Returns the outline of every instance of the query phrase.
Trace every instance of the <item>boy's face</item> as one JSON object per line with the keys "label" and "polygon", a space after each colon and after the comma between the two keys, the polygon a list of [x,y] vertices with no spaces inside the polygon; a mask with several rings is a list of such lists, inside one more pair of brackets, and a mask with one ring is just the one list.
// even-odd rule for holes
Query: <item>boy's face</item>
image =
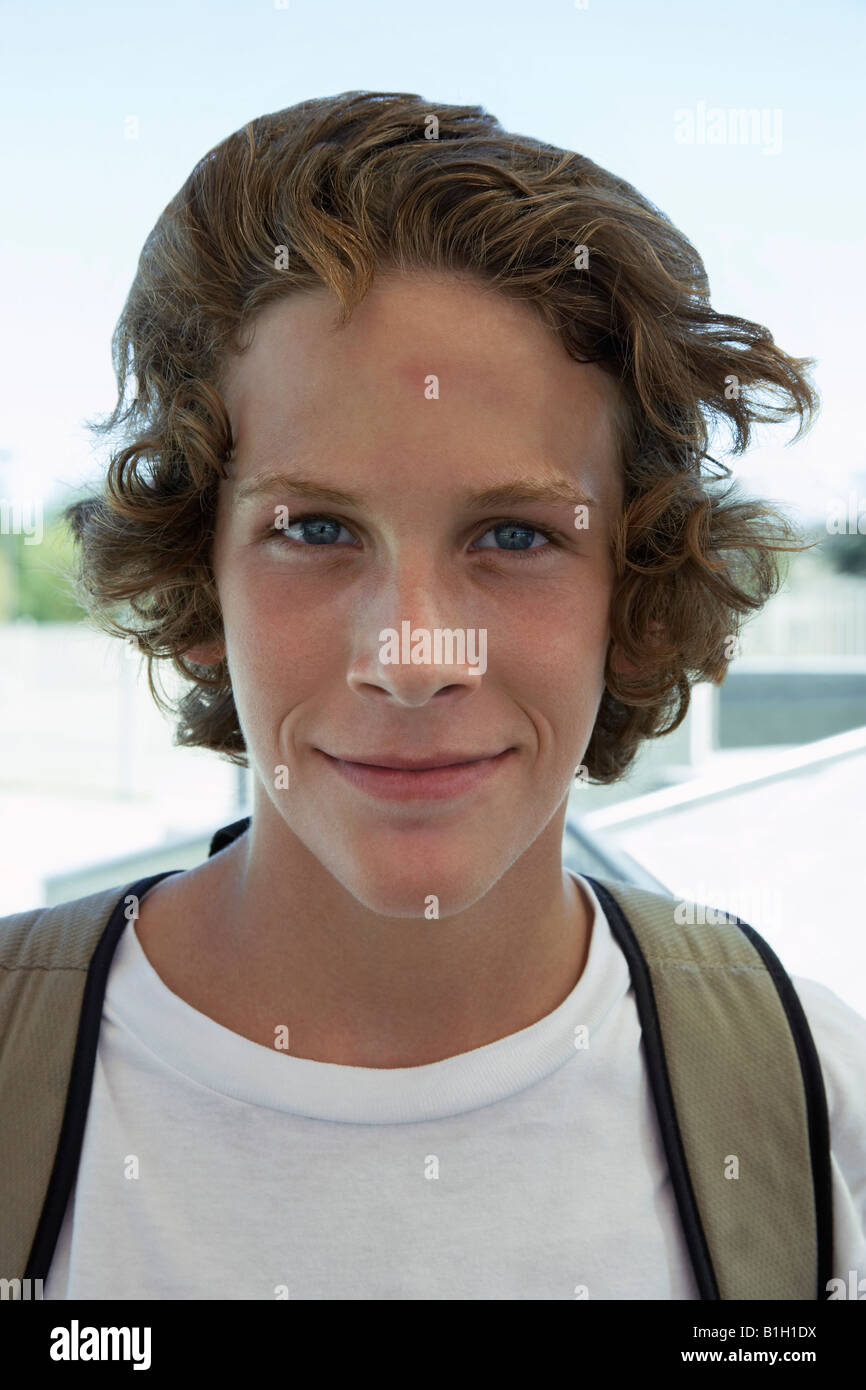
{"label": "boy's face", "polygon": [[[230,364],[224,391],[236,445],[230,480],[221,484],[213,559],[235,703],[257,785],[256,814],[278,815],[332,876],[368,908],[383,914],[423,915],[425,894],[438,893],[441,913],[472,905],[549,828],[559,839],[565,798],[586,749],[602,694],[613,570],[608,533],[622,498],[613,422],[616,385],[598,366],[576,363],[531,309],[464,278],[418,273],[381,277],[345,328],[337,328],[336,302],[325,290],[291,296],[261,312],[250,349]],[[493,759],[471,773],[364,773],[349,763],[399,760]],[[475,497],[506,486],[528,493],[554,483],[575,492],[546,500]],[[425,632],[431,645],[420,665],[401,661],[403,624],[408,624],[409,652]],[[285,482],[253,494],[251,484],[274,472],[306,480],[302,492]],[[464,635],[467,652],[434,645],[436,629]],[[384,659],[387,628],[397,631],[391,661]],[[224,651],[220,645],[189,653],[208,660]]]}

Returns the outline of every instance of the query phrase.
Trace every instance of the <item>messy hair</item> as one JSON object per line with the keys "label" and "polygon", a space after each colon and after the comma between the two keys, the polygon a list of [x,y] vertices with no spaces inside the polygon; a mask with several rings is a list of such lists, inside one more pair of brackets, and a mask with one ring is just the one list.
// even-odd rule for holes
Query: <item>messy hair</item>
{"label": "messy hair", "polygon": [[[91,431],[123,434],[99,489],[64,512],[78,544],[75,580],[80,600],[100,628],[136,642],[145,657],[151,696],[176,719],[175,744],[210,748],[241,765],[249,765],[225,657],[210,666],[188,660],[186,650],[224,638],[211,558],[219,483],[233,454],[232,430],[221,388],[228,362],[248,346],[255,317],[268,304],[307,289],[330,287],[345,324],[378,274],[431,270],[470,276],[531,305],[576,361],[596,363],[619,383],[616,429],[624,492],[611,537],[615,568],[604,691],[583,763],[588,780],[608,784],[623,777],[643,741],[675,730],[687,712],[693,682],[722,682],[729,665],[730,639],[781,585],[780,552],[807,548],[788,518],[762,501],[740,498],[728,467],[706,454],[716,424],[728,422],[734,455],[746,451],[753,423],[799,419],[795,441],[812,422],[820,400],[807,371],[815,361],[787,356],[763,325],[711,309],[706,268],[689,240],[633,186],[581,155],[506,130],[482,107],[431,103],[416,95],[360,91],[307,101],[251,121],[203,156],[149,233],[111,343],[118,393],[114,411]],[[154,682],[155,663],[167,661],[182,678],[183,694],[169,700]],[[615,648],[630,670],[616,672]]]}

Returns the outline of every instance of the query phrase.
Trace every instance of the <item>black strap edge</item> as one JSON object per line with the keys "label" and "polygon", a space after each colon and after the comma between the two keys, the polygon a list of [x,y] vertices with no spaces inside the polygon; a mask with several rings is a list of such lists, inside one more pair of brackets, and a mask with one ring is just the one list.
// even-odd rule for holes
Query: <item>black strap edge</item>
{"label": "black strap edge", "polygon": [[702,1301],[720,1301],[720,1291],[688,1168],[663,1046],[657,1007],[648,967],[639,944],[621,907],[603,885],[588,875],[582,875],[599,897],[612,931],[626,958],[635,992],[635,997],[642,1030],[642,1043],[647,1057],[649,1077],[662,1139],[685,1238]]}
{"label": "black strap edge", "polygon": [[241,835],[249,828],[252,817],[248,816],[219,829],[214,833],[209,848],[208,857],[212,857]]}
{"label": "black strap edge", "polygon": [[79,1165],[93,1078],[108,973],[119,939],[128,922],[124,910],[126,896],[133,894],[140,899],[156,883],[181,870],[168,870],[140,879],[125,888],[111,913],[91,959],[87,973],[63,1118],[51,1174],[23,1278],[46,1280]]}
{"label": "black strap edge", "polygon": [[831,1148],[829,1117],[826,1094],[819,1056],[801,1001],[787,972],[771,947],[751,926],[738,920],[737,924],[764,960],[786,1014],[798,1056],[804,1086],[816,1219],[817,1257],[817,1282],[816,1301],[822,1301],[830,1297],[828,1285],[832,1277],[833,1257],[833,1218]]}

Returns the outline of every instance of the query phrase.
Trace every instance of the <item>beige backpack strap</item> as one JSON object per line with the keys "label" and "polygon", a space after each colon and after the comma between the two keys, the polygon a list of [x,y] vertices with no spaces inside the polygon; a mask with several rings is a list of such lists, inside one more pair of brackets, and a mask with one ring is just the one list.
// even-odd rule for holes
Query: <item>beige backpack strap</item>
{"label": "beige backpack strap", "polygon": [[[0,1186],[4,1219],[0,1228],[0,1279],[45,1278],[77,1168],[89,1097],[106,981],[113,952],[126,921],[125,904],[127,893],[139,894],[162,874],[125,887],[120,885],[59,905],[20,912],[0,919]],[[42,1253],[34,1265],[31,1255],[39,1243]]]}
{"label": "beige backpack strap", "polygon": [[671,1178],[702,1299],[825,1299],[832,1272],[832,1200],[828,1114],[820,1062],[800,1001],[781,963],[760,935],[734,916],[616,881],[586,877],[595,889],[629,965],[655,1104]]}

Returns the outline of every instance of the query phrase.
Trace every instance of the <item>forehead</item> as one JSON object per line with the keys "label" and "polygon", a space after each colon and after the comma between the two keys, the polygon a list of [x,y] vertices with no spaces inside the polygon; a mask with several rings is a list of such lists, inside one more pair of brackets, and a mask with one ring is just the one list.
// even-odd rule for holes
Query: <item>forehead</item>
{"label": "forehead", "polygon": [[509,464],[549,458],[561,468],[573,452],[595,465],[597,487],[617,469],[619,388],[610,375],[597,365],[577,363],[529,304],[507,297],[469,275],[433,272],[393,272],[377,279],[346,325],[339,323],[337,300],[326,288],[297,292],[264,308],[254,322],[250,347],[227,364],[222,391],[230,415],[241,475],[260,463],[279,463],[293,449],[325,451],[329,459],[398,450],[405,461],[430,462],[444,451],[473,451],[482,463],[506,454]]}

